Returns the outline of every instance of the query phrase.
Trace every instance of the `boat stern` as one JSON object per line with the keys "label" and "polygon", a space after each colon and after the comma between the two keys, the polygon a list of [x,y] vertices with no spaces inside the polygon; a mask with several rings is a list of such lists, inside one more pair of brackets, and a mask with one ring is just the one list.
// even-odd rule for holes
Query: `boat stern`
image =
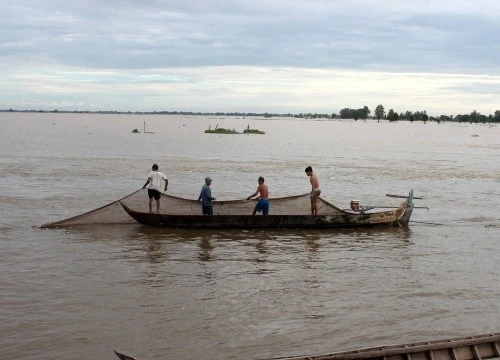
{"label": "boat stern", "polygon": [[401,216],[397,219],[396,223],[401,226],[405,226],[409,223],[414,207],[414,201],[413,203],[414,195],[414,190],[412,189],[409,193],[407,200],[402,204],[402,207],[403,211]]}

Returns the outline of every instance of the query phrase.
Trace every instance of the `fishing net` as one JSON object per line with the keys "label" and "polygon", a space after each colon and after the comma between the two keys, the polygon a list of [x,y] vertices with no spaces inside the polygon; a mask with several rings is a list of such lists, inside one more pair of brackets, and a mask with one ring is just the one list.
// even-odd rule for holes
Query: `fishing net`
{"label": "fishing net", "polygon": [[[41,225],[42,228],[54,228],[78,225],[105,224],[121,224],[134,223],[135,221],[125,212],[120,203],[121,202],[131,209],[141,212],[149,212],[147,190],[140,189],[120,199],[98,208],[82,214],[62,220]],[[276,198],[270,198],[270,215],[305,215],[310,214],[310,202],[309,193],[304,195]],[[195,200],[187,199],[165,194],[162,195],[160,203],[161,207],[160,212],[164,214],[187,215],[200,215],[202,212],[202,203]],[[213,201],[213,211],[214,215],[251,215],[256,204],[256,200],[230,200],[226,201]],[[318,214],[334,214],[342,211],[323,199],[319,198],[317,204]],[[156,209],[156,204],[153,204],[154,210]]]}

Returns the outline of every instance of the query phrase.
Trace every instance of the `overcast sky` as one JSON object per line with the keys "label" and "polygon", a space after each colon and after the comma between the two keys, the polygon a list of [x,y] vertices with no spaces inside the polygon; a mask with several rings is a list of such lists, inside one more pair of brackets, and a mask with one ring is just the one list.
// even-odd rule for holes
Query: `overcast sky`
{"label": "overcast sky", "polygon": [[3,0],[0,4],[0,109],[35,109],[153,111],[159,110],[264,112],[295,113],[303,112],[338,113],[343,107],[362,108],[365,104],[373,111],[378,104],[398,112],[427,110],[430,115],[469,113],[476,110],[484,114],[493,114],[500,106],[500,1],[496,0],[244,0],[183,0],[98,0],[61,1],[51,0]]}

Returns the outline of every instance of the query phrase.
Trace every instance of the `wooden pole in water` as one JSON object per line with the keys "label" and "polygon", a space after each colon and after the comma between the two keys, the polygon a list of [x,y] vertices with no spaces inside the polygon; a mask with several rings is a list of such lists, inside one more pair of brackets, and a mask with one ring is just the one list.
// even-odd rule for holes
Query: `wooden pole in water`
{"label": "wooden pole in water", "polygon": [[[386,194],[387,197],[403,198],[408,198],[408,196],[404,195],[398,195],[390,194]],[[414,195],[413,199],[423,199],[423,197],[415,197]]]}
{"label": "wooden pole in water", "polygon": [[143,133],[146,133],[146,123],[144,120],[144,128]]}

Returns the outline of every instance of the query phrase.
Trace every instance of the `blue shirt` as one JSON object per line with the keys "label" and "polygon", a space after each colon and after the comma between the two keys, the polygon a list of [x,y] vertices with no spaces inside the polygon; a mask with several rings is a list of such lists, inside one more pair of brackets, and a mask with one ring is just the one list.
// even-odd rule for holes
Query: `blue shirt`
{"label": "blue shirt", "polygon": [[202,188],[201,191],[200,195],[198,199],[201,199],[202,201],[203,206],[212,206],[212,201],[211,190],[209,186],[205,184]]}

